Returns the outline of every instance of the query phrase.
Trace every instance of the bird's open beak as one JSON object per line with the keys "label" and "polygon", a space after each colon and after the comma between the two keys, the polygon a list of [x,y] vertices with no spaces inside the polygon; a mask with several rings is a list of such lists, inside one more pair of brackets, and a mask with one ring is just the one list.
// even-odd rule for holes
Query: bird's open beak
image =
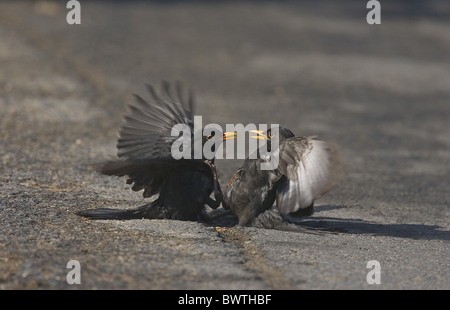
{"label": "bird's open beak", "polygon": [[250,132],[252,133],[256,133],[256,136],[250,136],[251,138],[264,140],[268,140],[267,136],[266,136],[262,130],[252,130]]}
{"label": "bird's open beak", "polygon": [[235,133],[237,132],[224,132],[223,135],[223,141],[228,140],[235,139],[237,134]]}

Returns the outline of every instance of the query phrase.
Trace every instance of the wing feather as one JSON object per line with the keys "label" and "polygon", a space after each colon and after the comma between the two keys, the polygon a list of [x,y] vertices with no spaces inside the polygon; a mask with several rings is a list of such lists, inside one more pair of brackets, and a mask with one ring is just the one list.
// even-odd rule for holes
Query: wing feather
{"label": "wing feather", "polygon": [[172,127],[178,124],[184,124],[189,126],[193,133],[193,104],[192,94],[189,90],[187,101],[183,94],[184,92],[180,83],[175,83],[175,92],[172,91],[170,83],[163,81],[159,95],[152,86],[146,85],[150,95],[150,99],[146,100],[135,94],[135,102],[129,105],[121,126],[117,143],[117,159],[107,161],[100,168],[100,172],[107,175],[128,176],[127,184],[131,184],[134,191],[144,190],[143,197],[149,197],[159,192],[167,177],[173,170],[190,165],[198,165],[203,161],[191,160],[175,160],[171,155],[171,147],[173,142],[180,137],[171,136]]}
{"label": "wing feather", "polygon": [[176,96],[172,95],[171,85],[167,82],[163,82],[160,94],[150,85],[147,85],[150,95],[151,100],[147,101],[135,94],[135,102],[128,106],[128,111],[119,132],[119,136],[117,146],[119,159],[126,160],[139,160],[170,156],[171,146],[174,141],[179,138],[171,136],[172,127],[178,124],[183,124],[188,125],[193,132],[193,118],[191,108],[193,104],[190,96],[187,103],[183,96],[183,91],[180,84],[176,84]]}
{"label": "wing feather", "polygon": [[330,190],[336,185],[340,175],[340,160],[337,151],[337,146],[330,142],[312,137],[294,137],[285,140],[280,143],[279,152],[280,156],[278,170],[287,177],[277,188],[277,206],[281,214],[288,214],[308,207],[312,205],[314,201]]}

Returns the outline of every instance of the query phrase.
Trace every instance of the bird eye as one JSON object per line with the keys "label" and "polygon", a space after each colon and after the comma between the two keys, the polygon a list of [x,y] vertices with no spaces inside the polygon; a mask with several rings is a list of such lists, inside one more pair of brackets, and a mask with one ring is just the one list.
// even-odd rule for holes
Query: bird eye
{"label": "bird eye", "polygon": [[214,135],[209,135],[205,137],[207,138],[205,139],[209,140],[214,137],[212,136]]}

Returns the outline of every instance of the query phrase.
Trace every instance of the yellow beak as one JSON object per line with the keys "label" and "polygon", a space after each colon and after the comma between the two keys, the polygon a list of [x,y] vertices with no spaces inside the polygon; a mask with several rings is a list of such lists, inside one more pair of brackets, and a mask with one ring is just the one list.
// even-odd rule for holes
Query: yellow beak
{"label": "yellow beak", "polygon": [[265,140],[268,140],[267,136],[264,133],[264,131],[258,130],[252,130],[249,132],[254,133],[258,134],[255,136],[250,136],[250,138]]}
{"label": "yellow beak", "polygon": [[228,140],[235,139],[237,134],[235,133],[237,132],[224,132],[223,135],[223,141]]}

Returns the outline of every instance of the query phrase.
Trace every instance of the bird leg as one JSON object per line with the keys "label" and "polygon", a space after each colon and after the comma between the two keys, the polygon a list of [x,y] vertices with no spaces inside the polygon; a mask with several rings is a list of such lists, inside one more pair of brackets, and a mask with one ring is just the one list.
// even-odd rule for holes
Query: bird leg
{"label": "bird leg", "polygon": [[206,197],[205,204],[212,208],[212,209],[216,209],[220,206],[221,202],[222,201],[214,200],[210,197]]}
{"label": "bird leg", "polygon": [[212,173],[214,186],[214,195],[215,201],[208,197],[207,201],[206,202],[210,207],[214,209],[218,208],[223,199],[223,193],[222,193],[220,185],[218,181],[216,168],[214,164],[210,161],[205,159],[205,163],[210,167]]}

